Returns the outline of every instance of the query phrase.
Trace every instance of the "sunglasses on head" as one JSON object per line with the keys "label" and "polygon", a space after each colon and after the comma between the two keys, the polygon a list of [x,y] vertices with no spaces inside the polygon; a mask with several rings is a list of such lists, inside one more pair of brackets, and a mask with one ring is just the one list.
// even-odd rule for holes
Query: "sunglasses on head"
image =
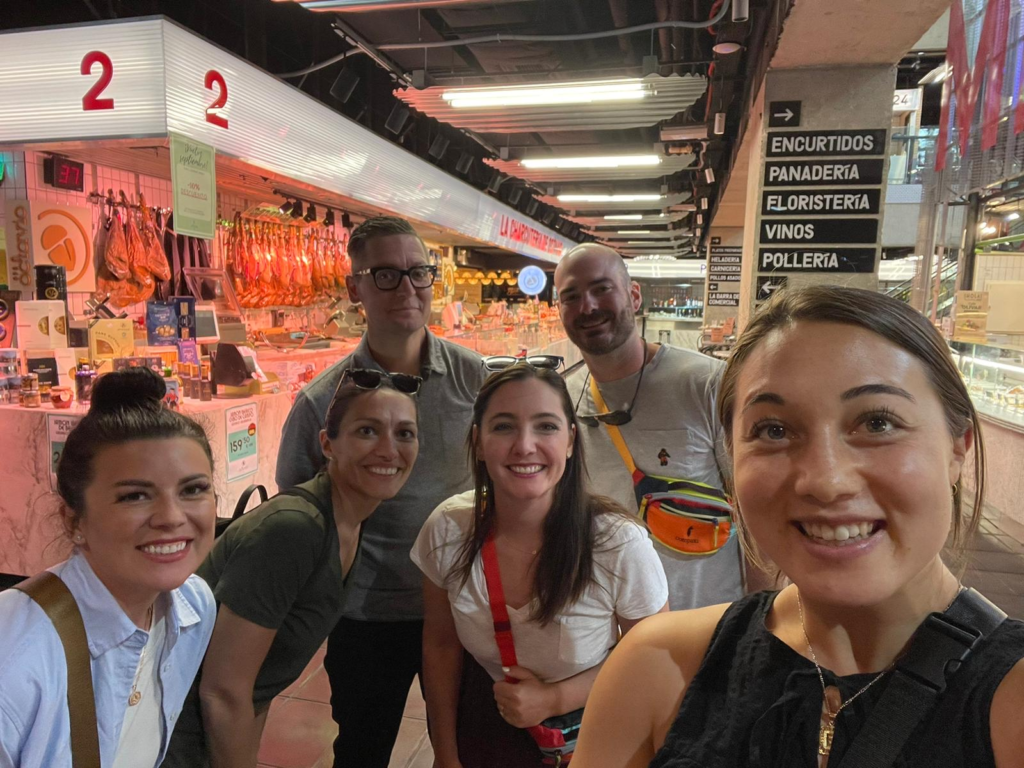
{"label": "sunglasses on head", "polygon": [[516,365],[527,365],[536,368],[555,370],[561,366],[564,361],[563,357],[554,355],[534,355],[525,357],[505,356],[493,356],[484,358],[483,363],[487,371],[501,371]]}
{"label": "sunglasses on head", "polygon": [[339,390],[346,382],[350,382],[359,389],[370,390],[379,389],[387,380],[394,389],[400,392],[411,395],[417,394],[423,381],[422,377],[400,373],[392,373],[371,369],[346,369],[339,383]]}

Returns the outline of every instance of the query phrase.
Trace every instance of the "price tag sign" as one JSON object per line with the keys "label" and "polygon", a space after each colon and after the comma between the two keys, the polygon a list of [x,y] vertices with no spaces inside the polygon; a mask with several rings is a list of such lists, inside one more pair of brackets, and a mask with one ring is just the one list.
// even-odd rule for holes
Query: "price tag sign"
{"label": "price tag sign", "polygon": [[256,403],[248,403],[226,409],[227,463],[227,480],[230,482],[256,473],[258,466],[258,407]]}

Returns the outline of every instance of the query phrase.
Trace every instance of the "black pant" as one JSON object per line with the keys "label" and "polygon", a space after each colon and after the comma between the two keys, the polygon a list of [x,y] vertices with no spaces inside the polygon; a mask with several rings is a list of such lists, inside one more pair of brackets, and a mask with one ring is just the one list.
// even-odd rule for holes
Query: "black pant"
{"label": "black pant", "polygon": [[334,743],[334,768],[387,768],[400,726],[409,690],[414,677],[421,673],[423,621],[377,622],[341,618],[330,636],[324,663],[331,685],[332,716],[339,726],[339,734]]}

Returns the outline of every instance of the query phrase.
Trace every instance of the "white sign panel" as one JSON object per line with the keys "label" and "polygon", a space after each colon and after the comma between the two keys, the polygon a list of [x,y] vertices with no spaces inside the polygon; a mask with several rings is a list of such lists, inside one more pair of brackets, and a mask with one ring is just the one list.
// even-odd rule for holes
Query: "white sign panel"
{"label": "white sign panel", "polygon": [[49,413],[47,417],[47,428],[50,462],[50,484],[52,492],[57,490],[56,468],[64,448],[67,438],[70,433],[84,416],[78,415],[68,415]]}
{"label": "white sign panel", "polygon": [[230,482],[257,472],[258,466],[258,407],[256,403],[248,403],[226,409],[227,465],[227,480]]}
{"label": "white sign panel", "polygon": [[894,92],[893,101],[893,111],[898,113],[907,112],[915,112],[921,107],[921,89],[898,89]]}
{"label": "white sign panel", "polygon": [[[214,147],[218,153],[385,210],[547,261],[556,261],[572,242],[384,139],[289,85],[164,19],[74,26],[0,35],[3,63],[0,94],[5,116],[0,122],[0,144],[37,143],[68,140],[165,136],[171,131]],[[536,232],[521,238],[501,234],[512,231],[509,221]]]}

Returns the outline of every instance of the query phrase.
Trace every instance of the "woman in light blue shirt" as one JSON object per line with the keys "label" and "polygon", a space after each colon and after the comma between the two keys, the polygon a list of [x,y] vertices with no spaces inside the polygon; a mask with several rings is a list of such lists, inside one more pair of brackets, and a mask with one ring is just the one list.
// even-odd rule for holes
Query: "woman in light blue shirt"
{"label": "woman in light blue shirt", "polygon": [[[162,762],[174,723],[208,645],[215,619],[215,604],[208,586],[193,573],[212,546],[216,513],[211,451],[205,432],[196,422],[163,406],[164,383],[152,370],[137,368],[105,375],[96,384],[90,411],[69,435],[56,472],[64,526],[74,546],[72,557],[49,570],[63,581],[75,599],[84,622],[90,656],[102,768],[154,768]],[[0,594],[0,768],[72,768],[65,654],[59,636],[43,610],[24,593],[12,590]]]}

